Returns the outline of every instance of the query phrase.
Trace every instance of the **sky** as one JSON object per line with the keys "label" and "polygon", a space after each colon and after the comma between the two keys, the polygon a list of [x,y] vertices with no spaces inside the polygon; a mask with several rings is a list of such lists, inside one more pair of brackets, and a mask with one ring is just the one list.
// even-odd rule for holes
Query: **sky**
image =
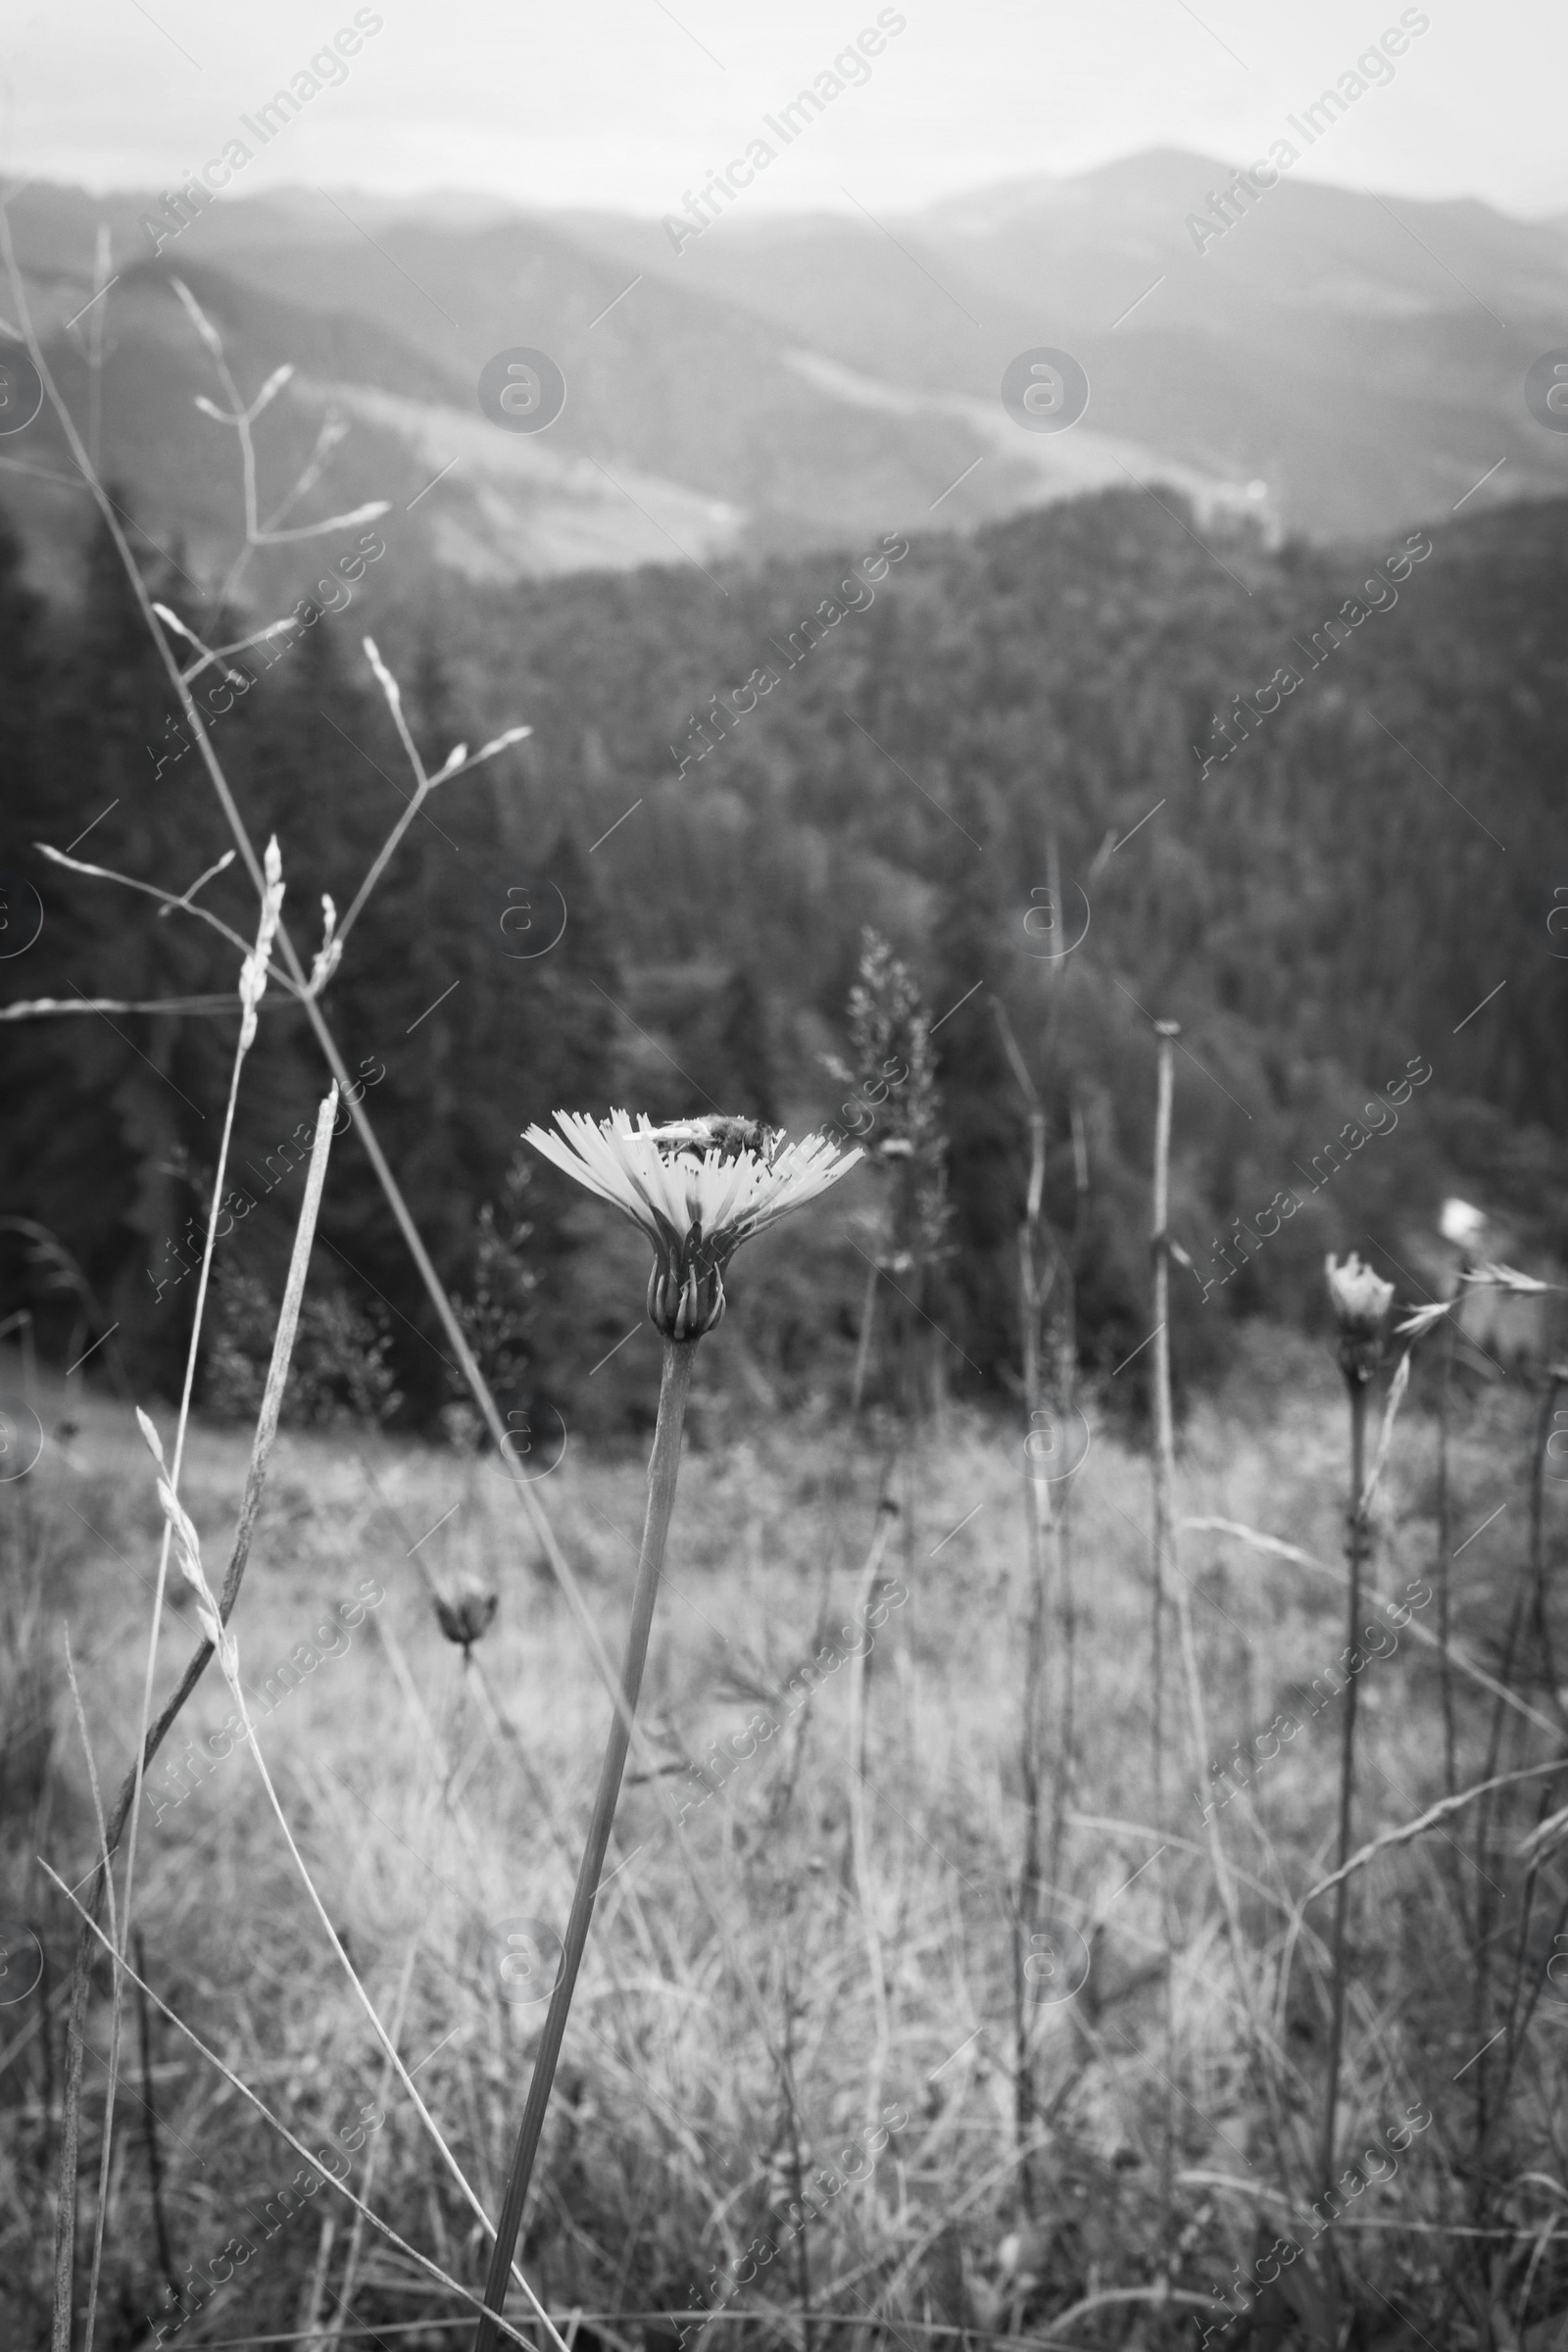
{"label": "sky", "polygon": [[[399,196],[439,188],[471,190],[542,208],[584,206],[661,216],[762,132],[762,122],[879,23],[877,0],[587,0],[547,9],[519,0],[389,0],[356,11],[355,0],[9,0],[0,75],[0,172],[106,188],[165,187],[240,135],[238,124],[345,32],[361,45],[246,169],[245,190],[311,184]],[[751,192],[750,202],[774,210],[913,209],[948,194],[1023,176],[1072,173],[1151,146],[1180,146],[1246,163],[1403,17],[1409,46],[1299,173],[1412,197],[1477,196],[1526,218],[1568,210],[1568,144],[1561,135],[1560,93],[1568,76],[1568,11],[1548,0],[1442,0],[1403,10],[1393,0],[1101,0],[1072,10],[1038,0],[914,0],[881,10],[883,47]]]}

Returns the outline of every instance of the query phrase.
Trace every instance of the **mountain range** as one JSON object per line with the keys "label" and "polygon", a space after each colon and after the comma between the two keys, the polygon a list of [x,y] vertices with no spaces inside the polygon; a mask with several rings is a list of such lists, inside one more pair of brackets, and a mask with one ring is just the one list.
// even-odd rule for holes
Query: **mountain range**
{"label": "mountain range", "polygon": [[[1238,203],[1232,167],[1212,158],[1156,150],[1070,177],[1013,181],[898,217],[748,215],[743,198],[698,235],[605,212],[530,214],[479,197],[398,200],[306,189],[219,199],[154,249],[160,195],[29,186],[9,207],[30,310],[72,410],[137,524],[196,580],[223,576],[240,508],[235,435],[193,404],[220,400],[213,364],[172,282],[183,278],[219,330],[245,399],[285,362],[296,373],[256,426],[260,514],[280,502],[329,418],[346,428],[289,527],[385,500],[415,562],[483,581],[792,552],[908,528],[966,530],[1026,509],[1130,482],[1187,504],[1197,527],[1225,537],[1250,516],[1268,539],[1361,537],[1568,488],[1568,443],[1526,409],[1524,371],[1559,342],[1568,309],[1568,229],[1511,219],[1476,200],[1420,202],[1281,176]],[[0,445],[0,498],[19,517],[38,578],[63,585],[87,502],[48,411]],[[547,351],[565,376],[565,408],[546,432],[504,431],[481,412],[475,386],[485,362],[515,347]],[[1088,374],[1089,407],[1070,432],[1022,431],[999,396],[1007,362],[1038,348],[1066,349]],[[245,577],[258,600],[299,594],[332,538],[263,549]],[[95,247],[107,230],[110,283],[95,303]]]}

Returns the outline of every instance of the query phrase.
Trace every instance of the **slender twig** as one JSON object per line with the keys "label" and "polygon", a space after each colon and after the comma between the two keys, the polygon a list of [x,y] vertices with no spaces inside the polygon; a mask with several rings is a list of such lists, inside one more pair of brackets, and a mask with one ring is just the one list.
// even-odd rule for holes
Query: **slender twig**
{"label": "slender twig", "polygon": [[558,1980],[553,1991],[533,2068],[484,2291],[485,2314],[476,2329],[473,2352],[493,2352],[513,2251],[517,2236],[619,1793],[627,1750],[629,1724],[639,1695],[666,1538],[674,1502],[682,1428],[691,1375],[694,1343],[664,1340],[657,1424],[648,1477],[648,1500],[620,1685],[625,1713],[616,1712],[607,1741],[593,1812],[574,1891]]}

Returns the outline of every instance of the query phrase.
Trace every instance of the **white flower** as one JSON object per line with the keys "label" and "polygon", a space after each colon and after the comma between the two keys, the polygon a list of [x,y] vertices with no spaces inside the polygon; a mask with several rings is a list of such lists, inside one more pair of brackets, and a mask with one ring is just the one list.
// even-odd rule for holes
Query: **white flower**
{"label": "white flower", "polygon": [[1342,1264],[1331,1254],[1326,1258],[1326,1270],[1331,1299],[1342,1333],[1348,1338],[1366,1340],[1378,1336],[1395,1294],[1395,1286],[1379,1277],[1352,1251]]}
{"label": "white flower", "polygon": [[738,1247],[832,1187],[863,1154],[858,1150],[842,1154],[818,1134],[788,1145],[781,1134],[750,1121],[722,1116],[657,1126],[643,1114],[636,1122],[622,1109],[604,1120],[559,1110],[553,1115],[562,1134],[531,1126],[524,1138],[557,1166],[637,1225],[654,1246],[656,1257],[648,1294],[649,1318],[666,1338],[693,1341],[714,1326],[724,1310],[723,1269]]}

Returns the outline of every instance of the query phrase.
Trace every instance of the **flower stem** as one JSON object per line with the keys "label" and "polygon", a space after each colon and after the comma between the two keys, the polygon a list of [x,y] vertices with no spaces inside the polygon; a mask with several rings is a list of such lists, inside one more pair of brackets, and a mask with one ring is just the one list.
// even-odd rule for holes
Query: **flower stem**
{"label": "flower stem", "polygon": [[[1336,2119],[1346,2000],[1345,1948],[1349,1880],[1343,1877],[1337,1888],[1331,1949],[1331,2021],[1326,2075],[1320,2171],[1324,2183],[1330,2182],[1334,2165]],[[1348,1383],[1350,1413],[1350,1494],[1348,1523],[1348,1657],[1353,1657],[1361,1603],[1361,1575],[1365,1531],[1362,1502],[1367,1387],[1363,1379],[1351,1377]],[[1337,1868],[1343,1871],[1349,1856],[1358,1683],[1348,1671],[1342,1732]]]}
{"label": "flower stem", "polygon": [[494,2316],[500,2313],[612,1824],[629,1743],[629,1722],[637,1704],[677,1480],[680,1446],[695,1343],[665,1340],[656,1429],[649,1469],[649,1494],[620,1684],[625,1712],[615,1709],[608,1739],[588,1835],[576,1882],[559,1977],[553,1992],[527,2093],[484,2291],[485,2310],[476,2328],[473,2352],[493,2352],[498,2338]]}

